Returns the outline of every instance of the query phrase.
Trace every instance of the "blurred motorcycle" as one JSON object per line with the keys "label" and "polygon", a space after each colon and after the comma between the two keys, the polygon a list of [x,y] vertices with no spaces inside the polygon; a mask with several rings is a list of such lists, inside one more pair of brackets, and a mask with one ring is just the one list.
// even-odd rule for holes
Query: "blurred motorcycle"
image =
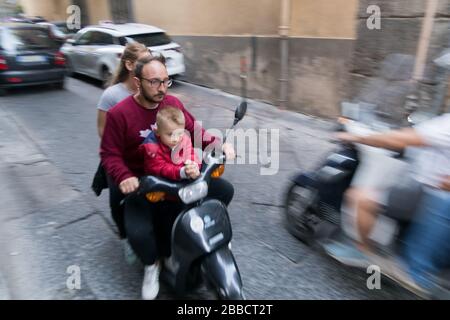
{"label": "blurred motorcycle", "polygon": [[[337,150],[329,155],[316,171],[300,173],[293,177],[286,193],[285,204],[285,220],[288,231],[297,238],[308,245],[321,249],[331,242],[353,245],[359,237],[355,224],[355,211],[345,206],[344,194],[357,179],[359,185],[364,184],[372,186],[381,184],[392,176],[400,177],[399,172],[406,172],[408,164],[404,154],[364,145],[356,145],[339,142],[339,146]],[[381,212],[370,238],[377,249],[380,258],[397,257],[404,234],[413,216],[412,212],[403,216],[408,218],[401,220],[393,220]],[[341,118],[338,130],[360,135],[368,134],[390,128],[370,117],[371,121],[357,121],[346,118]],[[439,284],[432,293],[433,298],[450,299],[450,271],[444,271],[441,277],[435,281]],[[393,194],[384,210],[404,210],[401,204],[404,199],[395,199]],[[405,193],[409,201],[420,201],[421,191],[416,189]],[[409,119],[422,120],[428,118],[421,115],[411,115]],[[338,259],[342,263],[355,267],[363,267],[358,265],[354,265]],[[399,284],[410,290],[412,290],[403,283]],[[364,114],[358,110],[356,114]]]}

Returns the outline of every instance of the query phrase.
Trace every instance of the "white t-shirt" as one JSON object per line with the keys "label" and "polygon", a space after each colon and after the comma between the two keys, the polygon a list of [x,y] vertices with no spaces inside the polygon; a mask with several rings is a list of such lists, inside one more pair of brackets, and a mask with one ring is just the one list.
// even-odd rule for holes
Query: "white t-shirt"
{"label": "white t-shirt", "polygon": [[112,107],[132,94],[123,83],[118,83],[114,85],[107,88],[103,93],[97,105],[97,108],[106,112]]}
{"label": "white t-shirt", "polygon": [[418,181],[433,187],[439,187],[440,184],[444,176],[450,175],[450,113],[447,113],[417,125],[414,128],[418,134],[422,137],[428,146],[424,148],[417,148],[415,151],[414,164],[415,166],[413,174]]}

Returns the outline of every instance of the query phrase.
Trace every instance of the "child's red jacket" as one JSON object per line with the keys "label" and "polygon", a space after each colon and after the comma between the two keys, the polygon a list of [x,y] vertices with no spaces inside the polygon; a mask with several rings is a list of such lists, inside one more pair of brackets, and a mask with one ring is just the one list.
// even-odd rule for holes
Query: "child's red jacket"
{"label": "child's red jacket", "polygon": [[184,134],[180,143],[172,150],[160,141],[153,131],[152,131],[140,147],[144,155],[144,167],[145,175],[152,175],[174,180],[181,180],[180,169],[184,166],[186,161],[189,160],[193,161],[198,164],[200,170],[201,168],[201,162],[194,149],[190,138],[185,134]]}

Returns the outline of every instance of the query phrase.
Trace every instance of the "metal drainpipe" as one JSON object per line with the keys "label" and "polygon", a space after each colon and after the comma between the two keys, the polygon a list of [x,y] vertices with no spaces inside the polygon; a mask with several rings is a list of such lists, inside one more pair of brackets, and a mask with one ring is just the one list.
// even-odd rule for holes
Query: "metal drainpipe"
{"label": "metal drainpipe", "polygon": [[438,7],[439,0],[428,0],[427,3],[425,16],[423,22],[420,36],[419,40],[416,54],[416,58],[413,75],[413,79],[416,81],[421,81],[423,78],[427,56],[428,51],[430,43],[430,38],[433,30],[434,20],[435,15]]}
{"label": "metal drainpipe", "polygon": [[439,0],[427,0],[424,19],[423,19],[421,31],[418,42],[415,59],[415,63],[412,78],[413,90],[415,93],[408,95],[405,103],[405,107],[408,112],[414,111],[418,108],[421,103],[419,100],[420,81],[422,81],[426,62],[428,49],[431,35],[433,30],[434,18],[438,6]]}
{"label": "metal drainpipe", "polygon": [[133,23],[135,22],[134,9],[134,1],[132,0],[127,0],[128,16],[128,22],[132,22]]}
{"label": "metal drainpipe", "polygon": [[291,0],[282,0],[281,5],[281,14],[279,30],[280,44],[280,84],[279,107],[281,109],[287,109],[288,93],[288,71],[289,53],[288,49],[289,41],[290,19],[291,7]]}

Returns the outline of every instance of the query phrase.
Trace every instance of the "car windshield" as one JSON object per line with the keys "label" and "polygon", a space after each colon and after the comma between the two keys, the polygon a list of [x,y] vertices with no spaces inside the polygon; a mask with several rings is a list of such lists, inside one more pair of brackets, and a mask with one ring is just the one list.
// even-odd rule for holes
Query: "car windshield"
{"label": "car windshield", "polygon": [[138,42],[143,44],[149,47],[165,45],[171,43],[171,40],[169,36],[162,32],[158,32],[160,33],[150,33],[146,34],[130,35],[126,36],[127,42]]}
{"label": "car windshield", "polygon": [[44,30],[33,28],[14,28],[9,30],[5,43],[9,50],[22,50],[45,49],[50,49],[55,47],[55,43],[50,39],[48,33]]}

